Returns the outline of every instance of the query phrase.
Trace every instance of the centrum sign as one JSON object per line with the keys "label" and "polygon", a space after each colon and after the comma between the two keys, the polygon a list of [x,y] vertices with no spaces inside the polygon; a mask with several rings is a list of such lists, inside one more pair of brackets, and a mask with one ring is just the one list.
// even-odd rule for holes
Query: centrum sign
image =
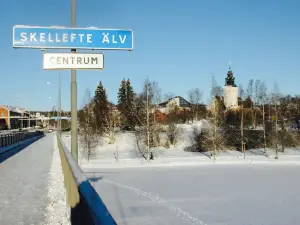
{"label": "centrum sign", "polygon": [[73,28],[51,27],[45,27],[29,26],[17,25],[13,27],[13,48],[28,48],[51,49],[82,49],[115,50],[133,50],[133,30],[115,29],[84,28]]}
{"label": "centrum sign", "polygon": [[79,53],[73,54],[75,53],[44,53],[43,56],[43,69],[46,70],[50,70],[71,69],[104,69],[104,57],[103,53],[92,54],[88,53]]}

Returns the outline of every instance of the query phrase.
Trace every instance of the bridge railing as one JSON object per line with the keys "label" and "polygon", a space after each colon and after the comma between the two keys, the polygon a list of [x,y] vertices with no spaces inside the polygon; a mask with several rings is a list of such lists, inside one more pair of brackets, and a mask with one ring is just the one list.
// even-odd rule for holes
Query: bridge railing
{"label": "bridge railing", "polygon": [[70,218],[72,225],[77,225],[81,224],[88,225],[112,225],[116,224],[116,223],[103,202],[100,197],[90,183],[87,178],[73,158],[69,150],[65,145],[59,135],[57,135],[58,144],[60,155],[62,168],[64,176],[64,183],[66,191],[67,198],[67,202],[71,209],[71,213]]}
{"label": "bridge railing", "polygon": [[43,135],[43,132],[41,131],[37,131],[33,132],[17,132],[4,134],[0,134],[0,148],[2,148],[7,147],[25,140],[38,136]]}

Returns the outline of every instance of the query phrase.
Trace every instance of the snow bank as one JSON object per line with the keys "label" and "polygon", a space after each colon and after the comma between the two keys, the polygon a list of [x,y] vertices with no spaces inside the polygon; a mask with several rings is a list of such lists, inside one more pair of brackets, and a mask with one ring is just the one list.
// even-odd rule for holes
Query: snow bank
{"label": "snow bank", "polygon": [[130,158],[132,159],[137,158],[141,158],[142,156],[137,143],[136,137],[134,132],[120,132],[116,134],[115,139],[115,143],[113,144],[108,144],[108,140],[106,138],[102,139],[102,143],[101,143],[97,146],[96,153],[94,158],[100,159],[111,159],[115,160],[115,154],[117,154],[119,158]]}
{"label": "snow bank", "polygon": [[[141,151],[145,151],[146,147],[145,147],[144,143],[138,143],[136,136],[134,132],[117,132],[115,138],[115,143],[112,144],[108,144],[108,138],[99,138],[99,142],[97,146],[93,151],[93,155],[91,156],[90,161],[102,159],[105,160],[111,160],[116,161],[116,155],[120,160],[129,159],[137,159],[142,160],[143,158]],[[203,126],[207,126],[208,122],[205,120],[201,120],[203,121],[198,121],[192,124],[179,124],[178,127],[180,130],[180,136],[178,139],[178,143],[174,146],[170,146],[170,148],[159,147],[155,148],[151,148],[151,150],[154,154],[154,157],[185,157],[204,156],[200,153],[185,152],[184,149],[191,145],[191,136],[194,128],[199,129]],[[79,164],[88,163],[86,157],[84,146],[79,142]],[[63,134],[63,139],[65,142],[67,147],[70,149],[71,137],[70,133]],[[163,144],[167,141],[166,138],[166,134],[162,132],[161,137],[161,144]],[[163,126],[164,129],[167,129],[167,126]]]}
{"label": "snow bank", "polygon": [[[100,138],[99,143],[94,150],[95,151],[88,162],[85,151],[82,144],[79,141],[79,164],[82,166],[90,163],[93,166],[102,164],[105,166],[109,164],[115,165],[119,163],[120,165],[128,166],[131,164],[140,166],[146,164],[147,164],[140,151],[146,152],[146,147],[143,142],[138,144],[136,136],[134,132],[125,131],[116,133],[114,144],[108,144],[108,138]],[[153,153],[155,161],[162,159],[161,160],[169,165],[168,160],[180,160],[174,164],[185,164],[184,161],[188,164],[192,163],[190,159],[197,158],[201,159],[201,164],[204,160],[213,161],[213,151],[209,151],[201,153],[199,152],[195,152],[183,151],[192,145],[192,138],[194,129],[197,129],[199,133],[204,127],[210,127],[209,121],[205,120],[201,120],[191,124],[178,124],[178,128],[180,129],[180,133],[177,144],[169,147],[171,148],[159,147],[152,148],[149,150]],[[265,154],[263,149],[254,149],[252,150],[247,150],[245,154],[239,151],[233,150],[219,150],[216,154],[216,160],[222,160],[227,162],[245,160],[254,160],[263,161],[269,158],[274,159],[276,152],[271,150]],[[279,153],[279,159],[286,160],[296,160],[300,159],[300,151],[297,149],[288,149],[283,153]],[[70,150],[71,139],[70,134],[63,135],[63,139]],[[162,146],[166,141],[166,133],[162,132],[160,135]],[[165,125],[161,127],[165,130],[167,130],[167,126]],[[200,163],[196,160],[192,164]]]}
{"label": "snow bank", "polygon": [[46,224],[50,225],[71,224],[69,219],[70,217],[70,209],[66,202],[66,191],[64,187],[64,180],[58,148],[56,135],[53,135],[53,153],[52,164],[50,170],[50,178],[47,195],[49,200],[49,204],[46,210]]}

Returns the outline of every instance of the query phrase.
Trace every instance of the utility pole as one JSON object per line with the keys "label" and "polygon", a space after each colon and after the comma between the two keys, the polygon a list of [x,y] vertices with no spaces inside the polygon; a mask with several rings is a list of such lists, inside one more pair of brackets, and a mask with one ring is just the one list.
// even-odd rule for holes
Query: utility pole
{"label": "utility pole", "polygon": [[[72,69],[71,72],[71,152],[74,159],[78,164],[78,152],[77,133],[77,87],[76,74],[76,70]],[[76,27],[76,0],[71,0],[71,27],[74,28]],[[72,53],[76,54],[76,49],[71,49]]]}

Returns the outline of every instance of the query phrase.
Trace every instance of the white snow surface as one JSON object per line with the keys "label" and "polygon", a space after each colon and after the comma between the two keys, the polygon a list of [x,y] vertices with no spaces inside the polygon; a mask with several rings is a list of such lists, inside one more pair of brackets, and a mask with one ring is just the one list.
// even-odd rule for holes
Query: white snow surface
{"label": "white snow surface", "polygon": [[22,146],[10,151],[10,153],[17,153],[0,163],[0,197],[1,201],[0,206],[0,224],[3,225],[46,224],[46,213],[49,203],[49,199],[47,195],[50,175],[49,172],[51,167],[51,163],[53,155],[53,142],[52,135],[48,134],[46,136],[40,139],[24,148]]}
{"label": "white snow surface", "polygon": [[49,174],[50,174],[49,182],[48,187],[48,191],[47,195],[49,200],[49,203],[46,209],[46,224],[51,225],[58,225],[62,224],[66,225],[70,224],[70,208],[67,204],[66,199],[66,191],[64,187],[64,180],[59,152],[56,135],[53,135],[53,153],[52,162]]}
{"label": "white snow surface", "polygon": [[[300,218],[299,209],[300,195],[299,182],[300,170],[300,154],[299,149],[288,149],[283,153],[279,153],[279,159],[274,159],[275,151],[268,149],[265,154],[263,149],[257,149],[246,151],[245,158],[243,153],[230,150],[221,150],[217,153],[216,162],[210,156],[211,151],[204,154],[200,153],[185,152],[184,148],[190,146],[190,135],[194,127],[200,129],[208,124],[205,120],[198,123],[181,125],[181,141],[176,146],[172,146],[168,149],[162,147],[150,149],[154,152],[155,160],[148,162],[143,159],[137,147],[134,133],[127,132],[117,133],[115,144],[109,144],[105,141],[97,147],[94,155],[89,162],[83,157],[81,144],[79,144],[79,153],[81,167],[119,225],[164,225],[168,224],[177,225],[191,224],[222,225],[292,225],[299,224]],[[66,134],[63,138],[69,148],[70,146],[70,134]],[[119,159],[118,163],[113,155],[115,152],[118,147]]]}
{"label": "white snow surface", "polygon": [[173,205],[168,203],[165,199],[162,198],[157,194],[149,192],[146,192],[136,188],[122,184],[109,180],[105,179],[104,182],[118,187],[121,188],[126,189],[133,192],[137,195],[142,196],[146,198],[148,198],[159,205],[159,207],[163,207],[172,213],[173,213],[179,217],[185,224],[196,224],[205,225],[205,223],[198,219],[192,216],[188,213],[177,207],[173,206]]}
{"label": "white snow surface", "polygon": [[93,169],[85,171],[95,189],[102,198],[108,209],[119,225],[138,225],[142,224],[161,225],[170,224],[174,225],[195,224],[218,225],[299,225],[300,217],[299,211],[300,193],[300,179],[300,165],[294,165],[265,164],[257,165],[216,165],[197,167],[179,167],[149,168]]}
{"label": "white snow surface", "polygon": [[[140,149],[145,151],[146,147],[140,142],[140,148],[138,148],[136,137],[134,132],[116,132],[116,139],[114,144],[108,144],[108,140],[105,138],[99,138],[99,143],[93,151],[94,152],[89,161],[87,159],[84,147],[79,140],[79,163],[82,168],[95,168],[100,167],[104,168],[137,167],[170,166],[207,164],[216,163],[244,163],[249,164],[253,163],[272,162],[278,163],[291,161],[291,163],[300,162],[300,149],[288,149],[283,153],[279,153],[279,160],[275,160],[275,151],[268,148],[266,153],[264,153],[264,149],[255,149],[246,151],[245,155],[241,152],[233,150],[223,150],[217,151],[216,158],[217,162],[213,162],[212,151],[204,152],[205,153],[183,151],[184,149],[191,146],[191,138],[193,129],[197,129],[199,131],[204,127],[210,126],[208,121],[203,120],[190,124],[179,124],[180,134],[176,145],[169,148],[162,147],[150,148],[154,155],[154,160],[148,163],[143,157]],[[63,139],[68,148],[70,149],[71,136],[69,132],[63,135]],[[162,133],[161,136],[161,143],[166,143],[166,134]],[[118,155],[118,160],[116,159],[115,155]],[[166,125],[162,128],[166,129]]]}
{"label": "white snow surface", "polygon": [[[119,159],[141,159],[142,157],[141,153],[137,145],[137,141],[134,132],[116,132],[116,140],[114,144],[108,144],[108,140],[105,138],[99,139],[99,143],[94,152],[96,153],[91,157],[91,161],[95,160],[104,159],[108,160],[108,159],[116,161],[114,153],[118,153]],[[182,124],[178,125],[180,131],[179,142],[174,146],[170,146],[170,148],[159,147],[155,148],[151,148],[151,150],[154,154],[154,156],[159,158],[164,157],[186,157],[203,156],[203,154],[183,151],[184,148],[190,146],[190,140],[193,128],[194,127],[200,129],[204,124],[206,125],[207,123],[204,119],[203,121],[199,121],[193,124]],[[82,163],[86,163],[86,158],[83,153],[84,149],[83,145],[79,142],[79,158]],[[68,133],[63,135],[63,139],[68,148],[70,149],[71,137],[70,133]],[[161,143],[166,143],[165,135],[162,135]],[[144,145],[140,144],[143,149]]]}

